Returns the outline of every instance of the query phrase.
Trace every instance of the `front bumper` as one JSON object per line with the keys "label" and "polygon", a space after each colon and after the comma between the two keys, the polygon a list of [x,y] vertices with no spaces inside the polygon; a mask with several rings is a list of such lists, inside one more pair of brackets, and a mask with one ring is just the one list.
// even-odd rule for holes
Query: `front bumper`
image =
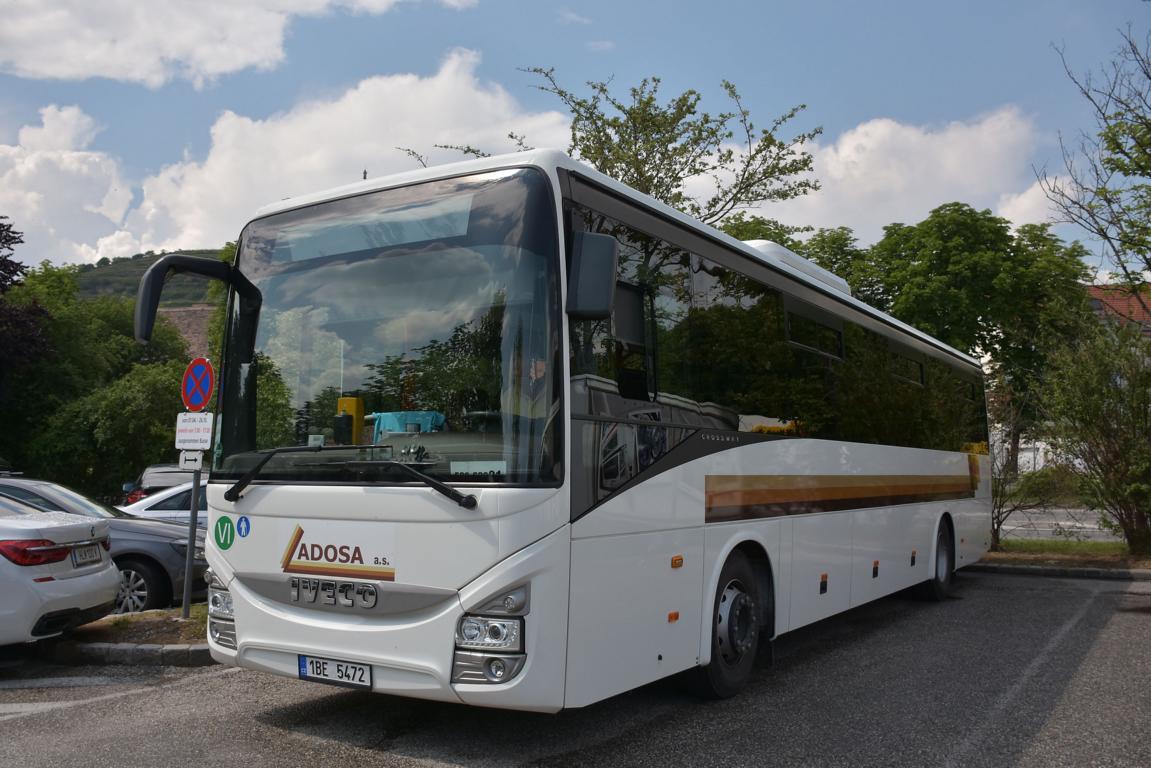
{"label": "front bumper", "polygon": [[[353,613],[318,611],[271,600],[246,586],[240,577],[228,584],[235,616],[236,649],[230,649],[208,638],[210,650],[215,661],[295,678],[299,676],[299,654],[371,665],[374,691],[417,698],[494,707],[553,712],[563,708],[566,651],[569,530],[567,526],[502,561],[458,591],[419,611],[370,617]],[[451,683],[457,625],[462,615],[502,591],[522,583],[531,583],[531,609],[524,619],[525,664],[509,682],[496,684]],[[381,599],[387,601],[389,592],[383,589]]]}
{"label": "front bumper", "polygon": [[105,566],[89,573],[38,583],[32,582],[31,577],[12,581],[0,606],[0,645],[35,641],[56,635],[80,625],[97,619],[111,612],[120,582],[119,570],[108,560]]}

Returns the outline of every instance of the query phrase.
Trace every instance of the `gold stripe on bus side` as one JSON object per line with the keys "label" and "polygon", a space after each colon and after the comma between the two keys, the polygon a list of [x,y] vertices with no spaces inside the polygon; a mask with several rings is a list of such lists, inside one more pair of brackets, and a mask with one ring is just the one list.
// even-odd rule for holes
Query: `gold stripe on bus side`
{"label": "gold stripe on bus side", "polygon": [[779,516],[974,497],[974,490],[970,474],[959,475],[708,475],[705,480],[705,519],[709,522]]}
{"label": "gold stripe on bus side", "polygon": [[289,563],[294,555],[303,535],[303,528],[297,523],[288,546],[285,551],[281,561],[282,569],[287,570]]}

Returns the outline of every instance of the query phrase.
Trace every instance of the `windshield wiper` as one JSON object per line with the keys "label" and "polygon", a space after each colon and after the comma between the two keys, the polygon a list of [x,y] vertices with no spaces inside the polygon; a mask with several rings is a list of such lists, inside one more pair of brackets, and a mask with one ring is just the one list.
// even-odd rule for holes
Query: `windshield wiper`
{"label": "windshield wiper", "polygon": [[[224,498],[232,503],[240,499],[240,493],[257,477],[262,469],[273,456],[286,453],[316,452],[338,450],[378,450],[382,446],[368,445],[359,445],[349,446],[295,446],[275,448],[268,451],[258,462],[224,493]],[[345,462],[332,462],[333,465],[352,465],[357,464],[392,467],[400,469],[453,501],[465,509],[474,509],[477,505],[477,498],[471,494],[463,494],[457,490],[402,462],[391,460],[352,460]]]}
{"label": "windshield wiper", "polygon": [[441,482],[406,463],[393,460],[374,460],[370,459],[327,462],[323,466],[363,466],[397,468],[422,482],[466,509],[474,509],[477,505],[477,498],[471,494],[466,495],[454,488]]}

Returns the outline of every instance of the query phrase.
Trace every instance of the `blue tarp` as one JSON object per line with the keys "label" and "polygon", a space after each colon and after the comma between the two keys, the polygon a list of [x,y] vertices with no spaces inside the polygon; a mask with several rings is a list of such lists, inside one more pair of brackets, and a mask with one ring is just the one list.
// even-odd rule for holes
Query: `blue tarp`
{"label": "blue tarp", "polygon": [[444,427],[446,420],[444,414],[434,411],[404,411],[400,412],[378,412],[370,415],[375,417],[373,437],[373,442],[378,443],[383,435],[387,433],[399,433],[416,431],[417,426],[420,432],[438,431]]}

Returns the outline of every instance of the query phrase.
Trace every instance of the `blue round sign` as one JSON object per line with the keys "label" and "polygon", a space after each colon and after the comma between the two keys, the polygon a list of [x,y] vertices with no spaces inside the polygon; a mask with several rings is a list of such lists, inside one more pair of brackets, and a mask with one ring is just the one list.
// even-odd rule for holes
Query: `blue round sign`
{"label": "blue round sign", "polygon": [[242,538],[246,538],[251,529],[251,524],[249,518],[245,516],[241,516],[238,520],[236,526],[236,533]]}

